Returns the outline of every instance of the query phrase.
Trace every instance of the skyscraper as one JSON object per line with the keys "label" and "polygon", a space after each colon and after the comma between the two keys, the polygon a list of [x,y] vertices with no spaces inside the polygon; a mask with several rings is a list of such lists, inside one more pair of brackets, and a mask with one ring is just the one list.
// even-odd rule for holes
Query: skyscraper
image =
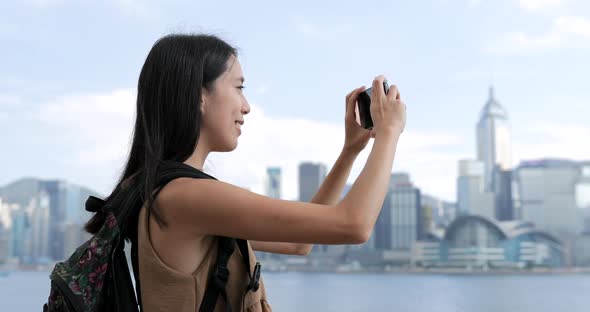
{"label": "skyscraper", "polygon": [[376,250],[409,250],[413,243],[417,240],[422,239],[425,235],[425,231],[421,201],[421,194],[419,189],[412,184],[408,174],[404,173],[393,173],[391,177],[388,191],[379,216],[375,226],[373,235],[374,237],[373,245]]}
{"label": "skyscraper", "polygon": [[493,87],[489,88],[489,98],[482,110],[477,125],[477,159],[483,162],[484,168],[484,191],[492,191],[492,178],[494,167],[497,163],[502,170],[508,170],[512,167],[511,160],[511,146],[510,131],[507,112],[495,98]]}
{"label": "skyscraper", "polygon": [[[320,163],[316,164],[309,162],[304,162],[299,165],[299,200],[301,201],[310,202],[324,180],[326,175],[327,169],[325,165]],[[317,245],[317,244],[313,246],[312,252],[314,253],[320,251],[327,251],[328,245]]]}
{"label": "skyscraper", "polygon": [[577,206],[576,193],[576,185],[579,185],[581,171],[583,170],[577,162],[561,159],[538,159],[540,160],[522,161],[514,171],[514,191],[513,195],[515,211],[522,220],[534,223],[536,228],[547,231],[565,240],[570,236],[582,231],[583,221]]}
{"label": "skyscraper", "polygon": [[590,233],[590,161],[580,163],[580,178],[576,186],[576,201],[578,209],[581,211],[583,217],[584,223],[584,231]]}
{"label": "skyscraper", "polygon": [[304,162],[299,165],[299,200],[309,202],[313,197],[318,190],[324,179],[327,173],[327,169],[325,165],[320,163],[317,164],[309,162]]}
{"label": "skyscraper", "polygon": [[11,232],[9,227],[7,225],[2,222],[0,222],[0,263],[5,263],[6,259],[10,257],[10,249],[11,235],[10,237]]}
{"label": "skyscraper", "polygon": [[512,170],[502,170],[499,165],[494,165],[493,176],[492,182],[495,204],[495,218],[499,221],[506,221],[515,220],[514,215],[512,197]]}
{"label": "skyscraper", "polygon": [[[431,231],[437,228],[444,228],[453,221],[455,213],[456,207],[456,203],[443,200],[434,196],[422,193],[421,198],[422,207],[427,210],[430,210],[429,214],[431,215],[430,224],[423,225]],[[428,216],[424,216],[424,220],[428,220]]]}
{"label": "skyscraper", "polygon": [[[50,195],[43,189],[38,195],[31,199],[30,204],[27,208],[30,216],[31,227],[30,228],[30,235],[26,235],[27,239],[27,257],[32,263],[50,260],[51,256],[54,252],[50,249],[55,245],[50,243],[51,234],[50,219],[51,219],[50,212],[51,208],[50,203]],[[63,242],[60,242],[59,246],[63,246]],[[64,251],[60,250],[60,254]]]}
{"label": "skyscraper", "polygon": [[458,215],[478,215],[493,218],[495,217],[494,200],[494,194],[490,192],[485,192],[485,183],[484,179],[485,169],[483,162],[476,160],[465,159],[459,161],[459,168],[457,184],[457,201]]}
{"label": "skyscraper", "polygon": [[59,260],[64,258],[64,223],[66,216],[66,182],[59,180],[50,180],[48,181],[40,181],[40,188],[47,193],[49,206],[49,240],[50,244],[49,248],[50,252],[50,257],[54,260]]}
{"label": "skyscraper", "polygon": [[24,246],[25,236],[26,231],[29,226],[29,218],[24,208],[17,204],[10,204],[6,203],[1,205],[4,205],[4,209],[8,210],[10,217],[10,237],[11,241],[9,243],[10,248],[9,252],[9,256],[17,258],[22,259],[25,254],[25,250]]}
{"label": "skyscraper", "polygon": [[281,169],[280,167],[267,167],[267,173],[265,183],[265,194],[270,197],[278,199],[282,198],[282,186],[281,182],[282,178]]}

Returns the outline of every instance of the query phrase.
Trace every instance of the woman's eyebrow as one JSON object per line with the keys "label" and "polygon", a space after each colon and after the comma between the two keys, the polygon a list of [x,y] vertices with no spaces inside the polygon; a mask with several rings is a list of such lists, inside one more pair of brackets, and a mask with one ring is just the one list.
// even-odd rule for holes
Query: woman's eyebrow
{"label": "woman's eyebrow", "polygon": [[244,79],[245,80],[243,76],[239,76],[241,77],[237,77],[236,80],[241,81],[239,82],[244,83]]}

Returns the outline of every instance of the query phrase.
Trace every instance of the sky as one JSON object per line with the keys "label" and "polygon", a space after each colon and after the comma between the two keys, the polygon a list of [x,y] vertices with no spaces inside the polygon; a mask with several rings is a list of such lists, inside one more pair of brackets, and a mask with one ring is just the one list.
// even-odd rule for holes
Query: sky
{"label": "sky", "polygon": [[[512,140],[512,166],[523,160],[553,157],[581,160],[590,160],[590,89],[588,85],[590,41],[590,2],[579,0],[492,0],[356,1],[184,1],[94,0],[81,1],[53,0],[0,1],[0,186],[24,177],[60,179],[109,194],[122,170],[130,147],[138,76],[150,48],[159,37],[173,32],[215,34],[238,48],[251,112],[246,117],[237,149],[229,153],[211,153],[203,168],[220,180],[263,193],[265,170],[270,165],[283,167],[283,199],[298,198],[297,167],[301,161],[323,162],[330,169],[344,144],[344,96],[357,86],[370,86],[374,77],[381,74],[398,87],[407,108],[407,123],[398,145],[392,171],[408,173],[421,192],[455,202],[458,159],[476,159],[475,126],[492,84],[497,99],[508,111]],[[372,146],[372,140],[356,160],[347,182],[353,183],[363,168]]]}

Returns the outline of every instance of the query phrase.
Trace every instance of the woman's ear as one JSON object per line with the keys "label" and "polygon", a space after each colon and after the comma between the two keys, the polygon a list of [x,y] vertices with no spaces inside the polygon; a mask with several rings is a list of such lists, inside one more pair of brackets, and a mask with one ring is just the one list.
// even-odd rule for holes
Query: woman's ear
{"label": "woman's ear", "polygon": [[200,107],[201,114],[202,116],[205,112],[207,103],[208,93],[207,89],[206,88],[202,88],[201,92]]}

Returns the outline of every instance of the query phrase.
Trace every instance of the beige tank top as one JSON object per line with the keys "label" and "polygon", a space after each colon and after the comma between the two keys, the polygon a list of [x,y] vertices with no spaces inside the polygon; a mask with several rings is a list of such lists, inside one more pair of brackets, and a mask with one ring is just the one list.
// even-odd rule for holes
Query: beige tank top
{"label": "beige tank top", "polygon": [[[203,260],[192,274],[180,272],[170,267],[161,260],[154,249],[149,236],[149,226],[147,208],[143,207],[140,212],[138,220],[138,253],[139,275],[141,283],[141,296],[143,311],[150,312],[171,311],[176,312],[193,311],[198,312],[200,304],[203,298],[208,281],[209,270],[214,266],[217,255],[217,238],[213,236],[203,236],[199,243],[203,248],[204,256]],[[264,284],[261,276],[260,281],[260,287],[256,292],[248,291],[244,297],[244,293],[249,280],[248,274],[245,269],[239,250],[237,246],[228,263],[229,277],[226,287],[227,296],[233,311],[258,312],[268,312],[272,311],[267,299]],[[214,311],[225,312],[225,304],[220,294]],[[257,260],[249,243],[248,247],[250,251],[250,257],[251,273]]]}

